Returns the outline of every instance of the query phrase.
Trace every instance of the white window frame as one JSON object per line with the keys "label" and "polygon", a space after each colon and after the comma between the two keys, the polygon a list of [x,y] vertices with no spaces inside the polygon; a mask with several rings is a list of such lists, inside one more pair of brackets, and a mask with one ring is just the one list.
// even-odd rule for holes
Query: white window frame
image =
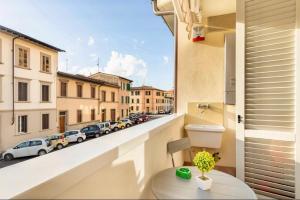
{"label": "white window frame", "polygon": [[[40,102],[43,103],[50,103],[52,98],[51,97],[51,83],[47,82],[41,82],[40,85]],[[43,93],[42,88],[44,85],[49,87],[49,100],[47,101],[43,101],[43,97],[42,99],[43,96]]]}
{"label": "white window frame", "polygon": [[[51,71],[52,67],[52,64],[51,55],[41,52],[40,55],[40,72],[47,73],[49,73],[50,74],[52,70]],[[43,57],[48,57],[49,59],[49,71],[44,70],[43,67],[44,67],[43,64]]]}
{"label": "white window frame", "polygon": [[[15,97],[16,97],[15,101],[18,103],[26,103],[30,102],[30,98],[31,100],[30,95],[31,97],[30,92],[30,81],[32,80],[26,79],[16,79],[15,84]],[[27,101],[19,101],[18,92],[18,86],[19,82],[22,82],[27,83],[28,87],[27,85]]]}
{"label": "white window frame", "polygon": [[[17,134],[20,135],[28,134],[29,132],[29,125],[28,127],[29,121],[29,115],[23,114],[21,114],[17,116]],[[22,116],[27,116],[27,126],[26,124],[27,128],[27,132],[20,132],[19,130],[21,129],[22,123],[21,124],[22,120],[20,120]]]}
{"label": "white window frame", "polygon": [[[17,44],[14,46],[16,47],[15,50],[15,66],[23,69],[30,69],[30,48]],[[26,50],[28,52],[27,55],[27,67],[21,66],[19,62],[19,50],[20,48]]]}

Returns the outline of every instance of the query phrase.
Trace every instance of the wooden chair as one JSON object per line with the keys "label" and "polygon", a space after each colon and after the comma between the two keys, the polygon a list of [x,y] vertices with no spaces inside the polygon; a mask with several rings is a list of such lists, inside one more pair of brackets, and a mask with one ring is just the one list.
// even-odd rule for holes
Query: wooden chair
{"label": "wooden chair", "polygon": [[178,140],[172,141],[167,143],[167,151],[170,155],[171,153],[173,167],[175,167],[174,159],[173,154],[179,151],[183,151],[184,150],[189,149],[189,153],[191,161],[192,161],[191,146],[189,139],[189,138],[185,137],[187,138],[183,138]]}

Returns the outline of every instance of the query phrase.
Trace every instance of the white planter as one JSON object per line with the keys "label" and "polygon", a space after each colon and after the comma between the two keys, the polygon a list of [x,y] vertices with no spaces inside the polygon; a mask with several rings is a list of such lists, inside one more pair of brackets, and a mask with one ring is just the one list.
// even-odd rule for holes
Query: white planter
{"label": "white planter", "polygon": [[196,181],[198,185],[198,187],[202,190],[209,190],[211,188],[213,181],[211,178],[206,176],[207,180],[203,180],[199,177],[196,177]]}

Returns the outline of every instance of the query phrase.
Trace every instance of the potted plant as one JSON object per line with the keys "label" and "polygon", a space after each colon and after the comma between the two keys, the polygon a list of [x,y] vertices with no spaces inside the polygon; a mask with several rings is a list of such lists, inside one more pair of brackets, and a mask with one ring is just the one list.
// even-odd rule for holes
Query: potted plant
{"label": "potted plant", "polygon": [[197,177],[196,176],[196,180],[200,189],[205,190],[207,190],[211,188],[213,180],[209,177],[204,175],[206,174],[204,173],[210,172],[214,167],[216,163],[215,158],[215,157],[208,152],[204,151],[200,152],[198,152],[195,156],[193,160],[194,165],[198,168],[201,173],[201,176]]}

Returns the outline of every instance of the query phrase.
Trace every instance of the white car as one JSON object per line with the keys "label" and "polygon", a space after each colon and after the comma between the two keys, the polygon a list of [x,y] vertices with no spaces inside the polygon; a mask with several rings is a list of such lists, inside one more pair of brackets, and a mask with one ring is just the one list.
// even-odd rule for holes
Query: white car
{"label": "white car", "polygon": [[84,141],[86,138],[86,137],[85,133],[84,133],[79,130],[69,130],[71,131],[67,131],[64,133],[64,137],[69,141],[67,142],[76,142],[80,143]]}
{"label": "white car", "polygon": [[15,158],[31,156],[41,156],[46,154],[52,151],[53,149],[53,147],[49,139],[39,138],[34,138],[36,139],[31,139],[20,143],[14,147],[7,150],[2,154],[4,160],[8,161],[13,159]]}

